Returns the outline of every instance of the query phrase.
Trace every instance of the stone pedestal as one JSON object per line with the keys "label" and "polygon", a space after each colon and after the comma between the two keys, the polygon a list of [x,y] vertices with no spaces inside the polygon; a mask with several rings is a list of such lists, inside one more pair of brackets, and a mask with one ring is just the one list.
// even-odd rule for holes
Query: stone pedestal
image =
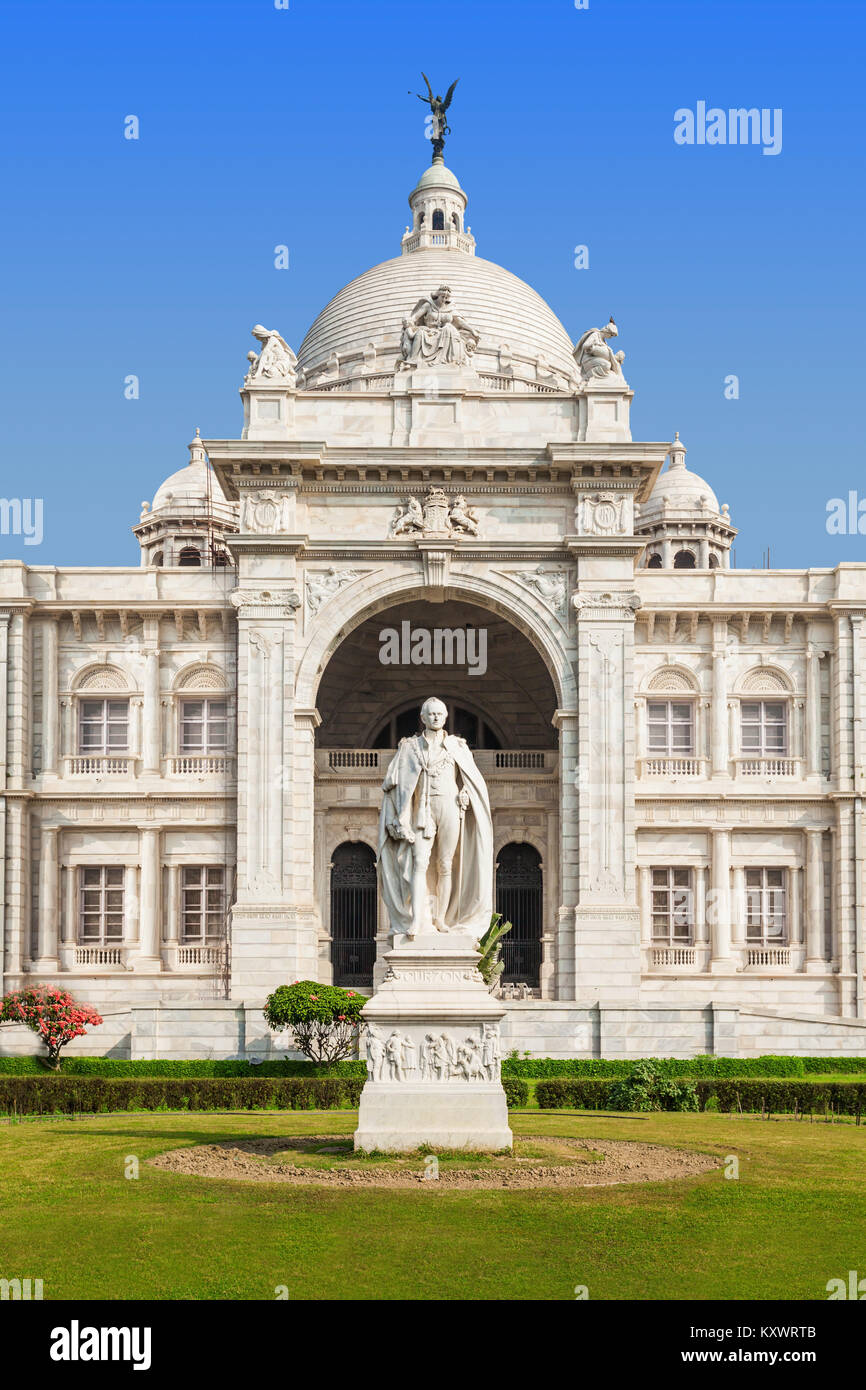
{"label": "stone pedestal", "polygon": [[398,937],[385,958],[388,969],[383,985],[363,1009],[369,1075],[361,1096],[358,1127],[354,1137],[355,1150],[405,1152],[424,1146],[496,1151],[512,1147],[504,1089],[500,1077],[499,1025],[506,1009],[490,995],[477,969],[478,955],[470,935],[451,933],[415,938]]}

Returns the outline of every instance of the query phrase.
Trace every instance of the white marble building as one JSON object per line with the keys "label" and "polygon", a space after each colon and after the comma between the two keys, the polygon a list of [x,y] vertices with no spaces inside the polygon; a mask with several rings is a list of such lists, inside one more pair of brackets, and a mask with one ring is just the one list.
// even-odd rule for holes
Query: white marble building
{"label": "white marble building", "polygon": [[[263,995],[282,982],[305,976],[371,988],[387,933],[375,886],[374,852],[381,779],[398,737],[413,731],[420,701],[433,692],[446,700],[488,783],[495,824],[498,902],[517,923],[508,946],[504,1045],[549,1055],[866,1052],[863,803],[865,565],[778,572],[730,569],[731,517],[708,483],[686,467],[684,445],[631,439],[631,396],[610,324],[573,340],[545,301],[508,271],[477,256],[458,179],[435,161],[413,191],[400,253],[353,280],[322,310],[295,354],[278,334],[258,326],[243,389],[244,424],[240,439],[192,441],[190,463],[165,481],[135,527],[142,564],[123,570],[0,563],[0,688],[6,732],[1,769],[2,990],[56,980],[105,1011],[105,1025],[79,1047],[120,1056],[263,1056],[273,1047],[259,1011]],[[32,1037],[4,1026],[0,1051],[32,1051]],[[384,631],[407,643],[397,663],[382,662]]]}

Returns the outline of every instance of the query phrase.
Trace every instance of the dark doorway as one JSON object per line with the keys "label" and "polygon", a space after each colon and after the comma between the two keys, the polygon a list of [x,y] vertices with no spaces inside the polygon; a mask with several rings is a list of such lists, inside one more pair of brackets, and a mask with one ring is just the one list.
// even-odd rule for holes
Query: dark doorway
{"label": "dark doorway", "polygon": [[331,954],[334,984],[345,988],[372,988],[376,945],[377,889],[376,859],[373,850],[363,843],[343,842],[334,852],[331,865]]}
{"label": "dark doorway", "polygon": [[496,910],[513,923],[512,929],[502,940],[502,957],[504,962],[503,983],[525,983],[537,989],[540,982],[542,919],[542,872],[540,855],[532,846],[524,843],[509,843],[500,851],[496,867]]}

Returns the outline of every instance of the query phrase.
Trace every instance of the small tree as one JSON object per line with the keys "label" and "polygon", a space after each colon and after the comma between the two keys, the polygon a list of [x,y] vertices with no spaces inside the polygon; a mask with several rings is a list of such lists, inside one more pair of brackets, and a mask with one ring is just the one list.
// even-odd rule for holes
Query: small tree
{"label": "small tree", "polygon": [[494,990],[504,969],[504,961],[500,960],[503,936],[512,929],[513,923],[503,921],[503,915],[494,912],[489,927],[477,944],[477,948],[481,954],[478,969],[491,992]]}
{"label": "small tree", "polygon": [[76,1037],[86,1035],[86,1025],[99,1026],[104,1020],[89,1004],[80,1004],[67,992],[56,987],[37,987],[5,996],[0,1003],[0,1021],[23,1023],[40,1036],[47,1049],[46,1064],[57,1071],[60,1066],[60,1050]]}
{"label": "small tree", "polygon": [[360,1012],[367,999],[355,991],[304,980],[280,987],[268,996],[263,1012],[269,1027],[276,1032],[291,1028],[298,1049],[314,1063],[329,1063],[348,1057],[354,1050],[361,1024]]}

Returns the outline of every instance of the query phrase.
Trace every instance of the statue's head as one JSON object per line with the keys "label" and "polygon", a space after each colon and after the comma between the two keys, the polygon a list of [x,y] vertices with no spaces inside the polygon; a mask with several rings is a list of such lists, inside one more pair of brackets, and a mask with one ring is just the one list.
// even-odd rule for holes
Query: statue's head
{"label": "statue's head", "polygon": [[448,717],[448,710],[444,703],[436,697],[429,697],[422,706],[420,713],[421,722],[427,729],[438,730],[444,728]]}
{"label": "statue's head", "polygon": [[446,303],[450,301],[451,295],[450,287],[446,285],[441,285],[432,297],[436,303]]}
{"label": "statue's head", "polygon": [[618,330],[612,316],[608,323],[601,331],[602,334],[605,338],[618,337]]}

